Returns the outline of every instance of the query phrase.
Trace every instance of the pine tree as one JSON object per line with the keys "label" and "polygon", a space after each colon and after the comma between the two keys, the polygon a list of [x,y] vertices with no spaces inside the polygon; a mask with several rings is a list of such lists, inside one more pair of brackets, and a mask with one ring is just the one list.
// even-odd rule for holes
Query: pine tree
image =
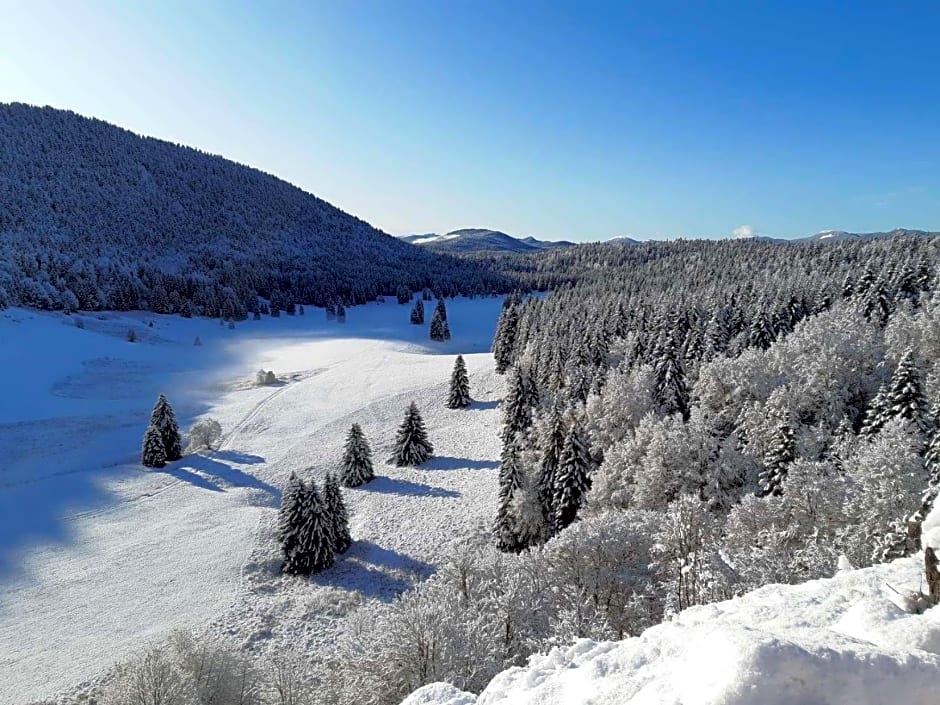
{"label": "pine tree", "polygon": [[159,431],[155,426],[151,424],[145,433],[143,441],[141,462],[145,467],[160,468],[166,466],[166,459],[165,448],[162,437]]}
{"label": "pine tree", "polygon": [[344,553],[352,544],[348,523],[348,515],[337,478],[330,472],[326,477],[324,485],[323,500],[326,514],[331,522],[332,539],[335,553]]}
{"label": "pine tree", "polygon": [[503,443],[498,483],[498,497],[497,514],[493,530],[497,548],[504,552],[519,552],[525,547],[520,541],[512,508],[514,495],[522,485],[522,473],[519,461],[519,449],[515,438]]}
{"label": "pine tree", "polygon": [[554,503],[554,494],[555,480],[561,456],[566,440],[566,435],[563,420],[559,409],[555,406],[552,410],[547,429],[546,437],[542,441],[542,448],[538,479],[536,487],[538,500],[547,526],[554,528],[556,511]]}
{"label": "pine tree", "polygon": [[166,462],[172,462],[182,457],[182,440],[175,414],[165,395],[160,394],[151,414],[150,426],[156,428],[159,432],[163,442]]}
{"label": "pine tree", "polygon": [[446,308],[443,297],[437,299],[437,303],[435,309],[435,314],[439,316],[442,321],[447,321],[447,313]]}
{"label": "pine tree", "polygon": [[370,447],[359,424],[353,423],[347,435],[342,463],[341,476],[342,484],[346,487],[358,487],[374,479],[374,473]]}
{"label": "pine tree", "polygon": [[304,574],[309,572],[307,558],[301,550],[301,533],[306,521],[305,511],[307,507],[307,486],[299,479],[295,473],[291,473],[287,486],[282,494],[281,506],[279,510],[276,534],[277,539],[280,545],[284,561],[282,569],[284,573],[295,574]]}
{"label": "pine tree", "polygon": [[442,342],[450,339],[450,333],[448,324],[446,318],[442,315],[440,305],[435,309],[430,326],[430,338],[435,341]]}
{"label": "pine tree", "polygon": [[503,417],[504,424],[502,434],[504,443],[508,442],[525,431],[532,424],[531,410],[527,403],[527,393],[525,377],[518,367],[514,367],[509,382],[507,393],[502,403]]}
{"label": "pine tree", "polygon": [[423,324],[425,320],[424,311],[424,305],[422,299],[417,298],[410,314],[410,322],[413,324],[419,325]]}
{"label": "pine tree", "polygon": [[888,385],[882,384],[868,406],[860,431],[861,435],[871,436],[878,432],[884,425],[887,419],[888,397]]}
{"label": "pine tree", "polygon": [[661,351],[655,365],[656,379],[655,396],[657,401],[667,414],[680,413],[685,420],[689,416],[689,393],[685,374],[674,342],[670,338]]}
{"label": "pine tree", "polygon": [[299,534],[300,538],[300,552],[305,560],[306,573],[317,573],[334,565],[336,549],[333,531],[333,518],[329,515],[327,507],[315,483],[311,481],[307,487],[303,509],[304,521]]}
{"label": "pine tree", "polygon": [[428,439],[426,430],[416,404],[412,402],[409,406],[398,432],[393,457],[394,463],[398,466],[413,466],[421,464],[432,457],[433,446]]}
{"label": "pine tree", "polygon": [[519,318],[516,304],[510,304],[502,309],[498,323],[492,349],[496,365],[496,372],[503,375],[512,365],[515,341]]}
{"label": "pine tree", "polygon": [[581,507],[586,493],[590,487],[590,476],[592,461],[589,450],[583,438],[583,434],[576,418],[572,418],[569,424],[554,480],[553,506],[555,511],[554,520],[554,530],[559,532],[574,522]]}
{"label": "pine tree", "polygon": [[922,390],[919,373],[913,358],[913,350],[909,347],[904,353],[892,378],[887,392],[885,413],[886,417],[882,423],[893,418],[901,418],[911,423],[922,432],[926,432],[929,428],[929,412],[927,400]]}
{"label": "pine tree", "polygon": [[765,454],[763,462],[764,467],[759,476],[760,496],[774,495],[778,496],[783,494],[783,484],[787,474],[788,468],[795,458],[795,446],[793,429],[786,422],[782,422],[777,428],[772,444]]}
{"label": "pine tree", "polygon": [[455,362],[450,381],[449,395],[448,396],[447,407],[451,409],[458,409],[468,407],[471,401],[470,394],[469,379],[464,359],[462,355],[458,355]]}

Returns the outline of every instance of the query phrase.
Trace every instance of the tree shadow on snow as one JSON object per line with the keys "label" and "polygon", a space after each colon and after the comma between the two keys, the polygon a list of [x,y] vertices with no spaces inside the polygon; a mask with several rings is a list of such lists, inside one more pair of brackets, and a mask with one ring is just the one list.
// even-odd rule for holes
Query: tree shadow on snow
{"label": "tree shadow on snow", "polygon": [[389,601],[401,593],[410,589],[418,582],[431,576],[435,570],[434,566],[414,558],[380,546],[370,541],[355,541],[348,551],[337,558],[337,563],[330,569],[312,578],[319,585],[333,585],[355,590],[365,597],[376,598]]}
{"label": "tree shadow on snow", "polygon": [[460,493],[456,491],[405,480],[389,478],[384,476],[376,476],[374,480],[355,489],[380,493],[410,496],[453,497],[459,497]]}
{"label": "tree shadow on snow", "polygon": [[482,460],[476,460],[446,456],[436,456],[420,466],[424,470],[439,471],[462,470],[468,469],[473,470],[496,469],[501,465],[498,461]]}
{"label": "tree shadow on snow", "polygon": [[[229,487],[244,488],[258,490],[267,495],[267,502],[274,506],[279,506],[281,498],[281,490],[253,476],[217,459],[220,455],[217,453],[210,456],[199,454],[187,456],[175,464],[166,466],[161,471],[202,489],[223,492]],[[256,463],[264,462],[264,457],[227,452],[227,456],[235,462]],[[236,458],[248,458],[249,460],[236,460]]]}
{"label": "tree shadow on snow", "polygon": [[499,400],[491,401],[481,401],[473,400],[468,408],[466,408],[466,411],[479,411],[490,410],[498,408],[501,402]]}
{"label": "tree shadow on snow", "polygon": [[218,450],[212,452],[210,457],[240,464],[257,464],[262,463],[266,460],[261,456],[230,450]]}

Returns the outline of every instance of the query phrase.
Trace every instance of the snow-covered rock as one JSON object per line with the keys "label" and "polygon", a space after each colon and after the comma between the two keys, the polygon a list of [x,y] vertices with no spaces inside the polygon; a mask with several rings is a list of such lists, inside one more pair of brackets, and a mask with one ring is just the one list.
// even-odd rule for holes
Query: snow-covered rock
{"label": "snow-covered rock", "polygon": [[[770,585],[731,601],[689,609],[673,619],[625,641],[599,643],[586,640],[533,657],[527,667],[504,670],[473,702],[477,705],[793,705],[801,704],[854,705],[893,703],[932,705],[940,701],[940,609],[917,615],[904,612],[885,598],[891,587],[904,591],[919,590],[922,559],[918,556],[867,569],[845,571],[831,579],[813,581],[800,585]],[[426,696],[421,705],[443,705],[447,699],[434,700]]]}

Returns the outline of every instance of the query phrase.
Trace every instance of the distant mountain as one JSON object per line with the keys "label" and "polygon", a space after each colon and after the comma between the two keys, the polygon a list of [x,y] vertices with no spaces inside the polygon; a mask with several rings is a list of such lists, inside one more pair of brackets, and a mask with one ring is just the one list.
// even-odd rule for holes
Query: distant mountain
{"label": "distant mountain", "polygon": [[935,237],[940,236],[940,232],[919,230],[915,229],[896,228],[890,231],[880,232],[855,233],[839,230],[824,230],[813,235],[795,240],[799,242],[836,242],[848,240],[867,240],[898,237]]}
{"label": "distant mountain", "polygon": [[516,238],[503,232],[489,229],[469,228],[452,231],[444,234],[428,234],[403,236],[401,239],[412,244],[443,252],[459,253],[463,254],[475,252],[504,253],[533,253],[557,248],[574,246],[574,243],[565,241],[541,241],[532,237]]}
{"label": "distant mountain", "polygon": [[446,295],[510,290],[512,285],[501,275],[488,272],[473,262],[410,246],[291,184],[256,169],[169,142],[139,136],[121,128],[67,111],[16,104],[0,104],[0,303],[44,308],[127,309],[242,316],[262,298],[276,299],[285,307],[294,303],[325,303],[335,299],[358,304],[405,286],[413,291],[426,287]]}

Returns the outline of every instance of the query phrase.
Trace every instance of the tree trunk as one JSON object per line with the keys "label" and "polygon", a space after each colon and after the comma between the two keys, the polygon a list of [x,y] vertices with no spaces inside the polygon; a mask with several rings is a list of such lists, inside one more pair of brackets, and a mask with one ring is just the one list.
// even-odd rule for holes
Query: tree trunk
{"label": "tree trunk", "polygon": [[931,546],[925,549],[925,567],[928,590],[927,600],[931,607],[940,603],[940,569],[938,569],[938,559],[934,550]]}

